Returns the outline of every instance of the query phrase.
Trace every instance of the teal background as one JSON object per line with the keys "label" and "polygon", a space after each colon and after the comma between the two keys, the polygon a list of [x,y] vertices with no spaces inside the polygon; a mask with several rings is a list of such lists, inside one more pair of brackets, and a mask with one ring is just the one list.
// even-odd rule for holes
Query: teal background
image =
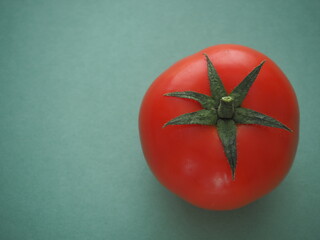
{"label": "teal background", "polygon": [[[320,213],[319,156],[319,86],[320,1],[280,0],[256,1],[223,0],[205,1],[182,0],[174,1],[111,1],[57,0],[53,1],[29,0],[0,0],[0,240],[142,239],[220,239],[293,239],[320,239],[319,217]],[[282,68],[295,88],[301,109],[301,137],[294,165],[284,182],[274,191],[262,199],[244,208],[227,212],[210,212],[191,206],[169,192],[157,182],[145,163],[140,146],[137,123],[139,107],[144,93],[155,78],[173,63],[206,47],[221,43],[236,43],[252,47],[268,55]]]}

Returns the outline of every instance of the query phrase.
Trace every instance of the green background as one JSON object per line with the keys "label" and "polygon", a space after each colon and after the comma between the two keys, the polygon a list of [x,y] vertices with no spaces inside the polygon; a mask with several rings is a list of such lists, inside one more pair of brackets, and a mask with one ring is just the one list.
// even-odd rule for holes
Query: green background
{"label": "green background", "polygon": [[[0,0],[0,236],[1,240],[142,239],[239,239],[320,239],[319,218],[320,214],[319,155],[319,86],[320,1],[283,0],[255,1],[224,0],[204,1],[185,0],[171,1],[98,1],[62,0],[58,1]],[[145,163],[140,146],[137,123],[139,107],[144,93],[155,78],[173,63],[206,47],[222,43],[235,43],[252,47],[268,55],[282,68],[295,88],[299,100],[301,115],[301,137],[294,165],[284,182],[275,190],[264,198],[244,208],[227,212],[207,211],[191,206],[169,192],[157,182]]]}

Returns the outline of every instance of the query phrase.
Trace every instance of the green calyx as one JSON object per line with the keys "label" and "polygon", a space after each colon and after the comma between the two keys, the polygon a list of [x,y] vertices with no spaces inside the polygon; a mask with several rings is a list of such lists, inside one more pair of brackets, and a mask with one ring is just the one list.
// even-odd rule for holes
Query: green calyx
{"label": "green calyx", "polygon": [[237,87],[228,95],[217,72],[208,56],[204,54],[207,62],[208,74],[209,83],[210,83],[211,96],[191,91],[179,92],[171,92],[164,95],[167,96],[190,99],[192,99],[200,103],[203,108],[198,111],[181,115],[171,120],[164,125],[164,127],[171,125],[188,125],[192,124],[217,126],[218,134],[223,146],[225,154],[232,172],[232,178],[235,179],[235,174],[237,162],[236,135],[236,124],[255,124],[284,129],[291,132],[293,131],[277,120],[271,117],[247,108],[242,108],[241,105],[247,94],[250,88],[256,79],[265,61],[262,62],[249,73]]}

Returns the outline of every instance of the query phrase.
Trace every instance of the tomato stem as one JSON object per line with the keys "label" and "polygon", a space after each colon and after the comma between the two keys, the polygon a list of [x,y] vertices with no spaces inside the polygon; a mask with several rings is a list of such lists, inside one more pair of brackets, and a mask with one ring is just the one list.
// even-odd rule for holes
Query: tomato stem
{"label": "tomato stem", "polygon": [[234,113],[234,99],[230,96],[225,96],[220,99],[220,103],[218,109],[218,115],[220,118],[229,119],[233,117]]}

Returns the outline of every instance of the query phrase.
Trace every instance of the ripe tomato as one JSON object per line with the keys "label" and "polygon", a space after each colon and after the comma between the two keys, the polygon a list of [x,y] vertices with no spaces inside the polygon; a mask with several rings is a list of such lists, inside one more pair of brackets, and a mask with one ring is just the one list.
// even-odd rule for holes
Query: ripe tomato
{"label": "ripe tomato", "polygon": [[[284,74],[272,60],[263,54],[250,48],[238,45],[225,44],[207,48],[195,54],[180,60],[159,76],[152,84],[145,95],[141,106],[139,120],[140,137],[143,151],[149,166],[154,174],[161,183],[171,191],[192,204],[205,209],[218,210],[227,210],[239,208],[256,200],[274,189],[284,178],[292,165],[298,143],[299,125],[299,112],[297,100],[293,88]],[[245,93],[243,99],[233,106],[231,114],[223,115],[220,110],[223,93],[219,96],[212,87],[216,78],[220,79],[225,89],[224,94],[232,97],[238,98],[235,88],[248,77],[254,78],[249,85]],[[236,119],[242,110],[253,109],[257,115],[243,121]],[[200,100],[189,96],[182,96],[181,94],[191,94],[199,93],[210,101],[221,101],[205,106]],[[198,111],[202,113],[206,111],[205,115],[189,116],[189,120],[181,120],[179,116]],[[260,116],[265,116],[268,120],[261,120]],[[269,120],[275,122],[268,125]],[[232,135],[233,139],[227,139]],[[226,134],[223,133],[225,127]]]}

